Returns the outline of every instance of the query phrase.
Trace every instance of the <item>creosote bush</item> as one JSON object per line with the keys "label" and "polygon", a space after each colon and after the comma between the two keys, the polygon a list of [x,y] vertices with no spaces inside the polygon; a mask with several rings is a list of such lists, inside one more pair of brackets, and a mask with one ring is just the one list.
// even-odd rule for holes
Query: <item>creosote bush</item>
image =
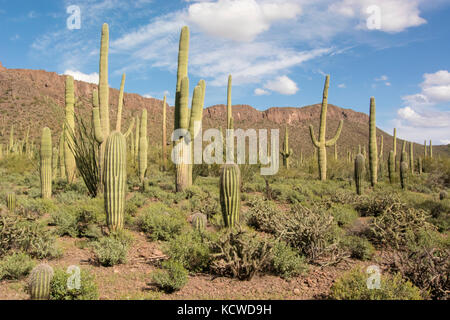
{"label": "creosote bush", "polygon": [[19,279],[28,275],[35,265],[35,263],[27,254],[23,253],[14,253],[7,256],[0,260],[0,280],[4,279],[13,280]]}
{"label": "creosote bush", "polygon": [[187,220],[179,212],[160,203],[155,203],[148,207],[143,214],[138,222],[140,229],[148,235],[151,239],[167,241],[182,233],[182,232],[187,226]]}
{"label": "creosote bush", "polygon": [[188,272],[183,266],[180,262],[170,259],[162,263],[163,270],[154,271],[151,275],[153,282],[162,290],[168,293],[171,293],[179,290],[184,287],[188,280]]}

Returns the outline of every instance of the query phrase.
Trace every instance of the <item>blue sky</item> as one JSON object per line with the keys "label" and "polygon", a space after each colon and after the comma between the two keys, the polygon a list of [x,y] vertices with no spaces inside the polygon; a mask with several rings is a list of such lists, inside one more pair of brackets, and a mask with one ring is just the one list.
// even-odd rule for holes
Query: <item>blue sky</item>
{"label": "blue sky", "polygon": [[[0,0],[0,60],[6,68],[44,69],[62,74],[71,74],[80,80],[97,81],[101,24],[106,21],[110,27],[110,86],[119,87],[122,73],[127,72],[126,91],[161,99],[167,93],[169,102],[173,105],[179,32],[183,25],[188,25],[191,31],[189,75],[192,84],[203,78],[207,83],[206,106],[226,103],[226,86],[228,74],[233,74],[233,104],[250,104],[260,110],[276,106],[302,106],[320,102],[325,74],[331,74],[329,102],[342,107],[368,113],[370,96],[375,96],[377,104],[377,125],[389,133],[396,126],[399,137],[421,143],[432,138],[434,144],[450,144],[450,0],[217,0],[213,1],[149,0],[66,0],[62,1]],[[68,14],[66,10],[72,4],[81,9],[81,29],[67,29]]]}

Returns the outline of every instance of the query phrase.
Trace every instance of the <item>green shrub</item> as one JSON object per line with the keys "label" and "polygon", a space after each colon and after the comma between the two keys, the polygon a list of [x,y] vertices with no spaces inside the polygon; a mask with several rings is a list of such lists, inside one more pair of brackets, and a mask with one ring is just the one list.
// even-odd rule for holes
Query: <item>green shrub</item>
{"label": "green shrub", "polygon": [[271,233],[276,233],[275,227],[273,222],[280,214],[275,202],[263,199],[258,197],[251,199],[248,203],[249,209],[247,213],[247,224],[252,227],[259,231]]}
{"label": "green shrub", "polygon": [[168,293],[180,290],[187,283],[188,279],[188,272],[179,261],[169,260],[162,263],[163,270],[159,270],[152,273],[152,279],[155,284],[162,290]]}
{"label": "green shrub", "polygon": [[423,300],[420,290],[408,281],[406,281],[398,274],[394,276],[385,275],[381,275],[381,289],[369,289],[367,283],[369,275],[357,269],[355,269],[350,272],[345,274],[335,282],[331,288],[330,298],[338,300]]}
{"label": "green shrub", "polygon": [[209,247],[205,240],[203,235],[194,231],[190,231],[179,235],[169,241],[165,248],[165,253],[173,260],[180,262],[187,270],[194,272],[200,272],[205,270],[208,268],[210,260],[210,252]]}
{"label": "green shrub", "polygon": [[308,269],[308,267],[304,257],[300,256],[297,251],[292,248],[283,241],[276,241],[271,254],[271,262],[274,273],[286,279],[305,273]]}
{"label": "green shrub", "polygon": [[51,282],[50,297],[51,300],[94,300],[98,299],[98,289],[93,275],[91,275],[86,269],[81,269],[80,276],[80,285],[79,289],[74,288],[69,290],[67,283],[72,274],[68,273],[62,269],[58,268],[54,270],[54,275]]}
{"label": "green shrub", "polygon": [[5,279],[9,279],[14,280],[19,279],[28,275],[35,265],[34,261],[25,253],[12,253],[14,254],[4,257],[0,262],[0,280]]}
{"label": "green shrub", "polygon": [[147,234],[151,239],[167,241],[180,234],[187,225],[186,219],[174,210],[169,208],[163,204],[159,203],[155,203],[148,207],[140,219],[138,224],[141,230]]}
{"label": "green shrub", "polygon": [[339,226],[342,227],[347,227],[353,225],[353,224],[358,217],[358,213],[357,212],[351,205],[333,204],[330,209],[330,212]]}
{"label": "green shrub", "polygon": [[131,240],[126,236],[122,233],[112,233],[109,237],[105,237],[101,238],[97,241],[92,244],[97,261],[103,266],[113,266],[119,264],[126,263],[128,248],[130,244]]}
{"label": "green shrub", "polygon": [[135,193],[131,198],[126,201],[125,208],[125,213],[126,215],[135,216],[139,208],[141,208],[144,204],[146,200],[146,197],[140,193]]}
{"label": "green shrub", "polygon": [[374,256],[375,249],[371,243],[367,239],[356,236],[348,236],[343,239],[343,244],[344,248],[350,252],[351,257],[357,259],[365,261],[365,260],[369,260]]}

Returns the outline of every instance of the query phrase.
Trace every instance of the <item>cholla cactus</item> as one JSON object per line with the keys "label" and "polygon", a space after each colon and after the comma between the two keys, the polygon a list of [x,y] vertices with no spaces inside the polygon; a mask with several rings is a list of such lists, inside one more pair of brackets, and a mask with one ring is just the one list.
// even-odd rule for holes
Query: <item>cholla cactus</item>
{"label": "cholla cactus", "polygon": [[118,130],[111,133],[106,142],[105,151],[104,174],[104,201],[108,228],[112,231],[122,230],[124,221],[124,214],[126,187],[126,179],[127,175],[126,171],[127,167],[126,162],[126,143],[125,138]]}
{"label": "cholla cactus", "polygon": [[362,194],[364,172],[365,166],[365,160],[363,155],[362,154],[358,154],[355,159],[354,170],[354,176],[357,194],[360,195]]}
{"label": "cholla cactus", "polygon": [[223,218],[225,227],[233,228],[239,222],[240,212],[240,172],[239,167],[235,164],[225,164],[222,168],[220,178],[220,199]]}
{"label": "cholla cactus", "polygon": [[326,147],[330,147],[334,145],[337,141],[340,135],[343,125],[343,121],[341,120],[335,136],[331,139],[327,141],[325,135],[326,137],[326,119],[328,102],[328,95],[329,81],[330,77],[328,74],[326,77],[324,89],[323,93],[323,97],[320,120],[319,139],[317,140],[315,136],[313,127],[314,126],[310,125],[310,134],[313,144],[318,150],[318,160],[319,172],[320,180],[324,181],[326,180],[327,164],[326,151]]}
{"label": "cholla cactus", "polygon": [[28,288],[31,299],[36,300],[48,300],[50,297],[51,281],[53,277],[54,273],[52,267],[47,264],[40,264],[33,269],[30,274],[28,282]]}
{"label": "cholla cactus", "polygon": [[52,143],[51,132],[49,128],[45,127],[42,131],[41,145],[40,154],[40,167],[41,189],[41,195],[43,199],[47,199],[51,198],[52,192]]}

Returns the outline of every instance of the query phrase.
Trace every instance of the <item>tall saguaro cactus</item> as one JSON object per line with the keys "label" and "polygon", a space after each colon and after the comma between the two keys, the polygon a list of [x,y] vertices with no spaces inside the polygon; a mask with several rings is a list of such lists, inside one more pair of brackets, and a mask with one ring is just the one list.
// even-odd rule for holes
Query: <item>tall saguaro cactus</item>
{"label": "tall saguaro cactus", "polygon": [[240,172],[239,167],[235,164],[225,164],[222,168],[220,178],[220,194],[221,208],[225,227],[233,228],[239,222],[240,214]]}
{"label": "tall saguaro cactus", "polygon": [[232,126],[233,126],[232,113],[232,75],[229,75],[228,79],[227,94],[227,129],[233,129]]}
{"label": "tall saguaro cactus", "polygon": [[430,155],[430,158],[434,157],[433,156],[432,144],[432,140],[431,139],[429,143],[429,147],[430,153],[429,151]]}
{"label": "tall saguaro cactus", "polygon": [[323,93],[323,97],[320,120],[319,139],[317,140],[315,136],[313,126],[311,125],[309,126],[310,130],[310,134],[312,141],[314,145],[318,150],[318,160],[319,172],[320,180],[325,181],[326,179],[327,165],[327,161],[326,148],[334,145],[337,141],[340,135],[343,125],[343,120],[340,121],[339,126],[335,135],[332,139],[326,141],[326,121],[328,101],[328,92],[330,76],[328,74],[326,77],[324,89]]}
{"label": "tall saguaro cactus", "polygon": [[148,162],[147,157],[148,148],[147,131],[147,110],[144,108],[142,112],[142,116],[140,125],[140,131],[139,154],[139,175],[141,184],[145,182],[144,181],[147,169]]}
{"label": "tall saguaro cactus", "polygon": [[413,142],[411,142],[410,145],[410,155],[409,159],[410,167],[411,174],[414,174],[414,154],[413,156],[414,151]]}
{"label": "tall saguaro cactus", "polygon": [[76,164],[74,155],[70,147],[73,143],[73,135],[75,128],[74,105],[75,101],[74,90],[74,80],[72,76],[67,76],[65,86],[65,117],[66,115],[64,127],[65,125],[64,150],[64,157],[67,181],[70,183],[74,182],[76,171]]}
{"label": "tall saguaro cactus", "polygon": [[104,168],[104,201],[108,228],[112,231],[116,231],[123,228],[124,220],[125,195],[126,191],[126,179],[127,175],[126,170],[126,141],[124,136],[120,132],[114,131],[110,135],[106,141],[105,149]]}
{"label": "tall saguaro cactus", "polygon": [[424,142],[424,160],[427,156],[427,143],[425,139]]}
{"label": "tall saguaro cactus", "polygon": [[289,149],[289,143],[288,128],[286,125],[285,130],[285,139],[283,145],[283,151],[281,152],[280,153],[283,159],[283,164],[286,169],[289,169],[290,165],[290,159],[289,159],[292,154],[292,150]]}
{"label": "tall saguaro cactus", "polygon": [[163,108],[162,131],[162,171],[166,171],[167,169],[167,136],[166,117],[166,96],[164,96],[162,107]]}
{"label": "tall saguaro cactus", "polygon": [[397,132],[396,128],[394,128],[393,137],[393,144],[394,160],[394,171],[396,171],[396,166],[397,150]]}
{"label": "tall saguaro cactus", "polygon": [[380,147],[379,158],[379,170],[380,178],[383,179],[384,177],[384,165],[383,152],[384,146],[383,135],[381,135]]}
{"label": "tall saguaro cactus", "polygon": [[[65,149],[65,141],[64,132],[63,132],[60,137],[59,142],[59,148],[58,153],[59,151],[58,162],[59,176],[61,179],[65,179],[66,177],[66,172],[64,156]],[[64,126],[63,129],[64,131]]]}
{"label": "tall saguaro cactus", "polygon": [[394,152],[392,149],[389,154],[388,161],[388,168],[389,182],[392,184],[394,182],[395,172],[395,157]]}
{"label": "tall saguaro cactus", "polygon": [[40,156],[40,165],[41,195],[43,199],[47,199],[51,198],[52,192],[52,143],[51,132],[49,128],[45,127],[42,131],[41,141]]}
{"label": "tall saguaro cactus", "polygon": [[372,188],[377,184],[378,175],[377,177],[378,165],[378,154],[377,150],[376,127],[376,111],[375,98],[371,96],[370,103],[369,129],[369,159],[370,177]]}

